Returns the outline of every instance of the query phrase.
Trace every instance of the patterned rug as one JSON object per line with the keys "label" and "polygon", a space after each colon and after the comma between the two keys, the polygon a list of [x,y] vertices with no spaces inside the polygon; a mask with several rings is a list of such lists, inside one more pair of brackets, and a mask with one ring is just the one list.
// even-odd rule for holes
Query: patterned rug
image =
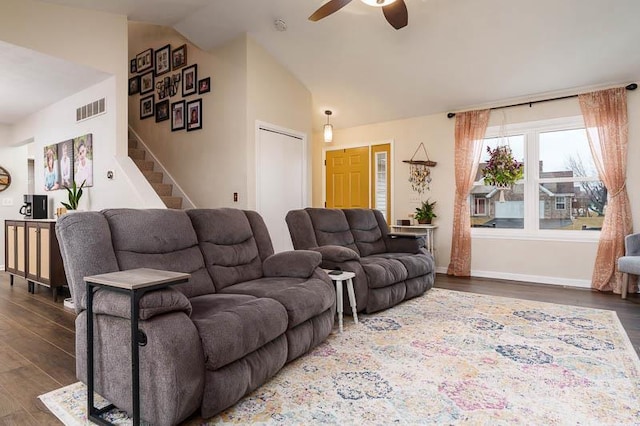
{"label": "patterned rug", "polygon": [[[208,421],[192,420],[187,424],[379,424],[521,424],[554,425],[562,424],[599,425],[640,424],[640,361],[614,312],[437,289],[432,289],[423,296],[377,314],[361,316],[358,326],[347,316],[343,335],[335,331],[327,341],[305,356],[289,364],[270,381],[226,411]],[[84,425],[86,392],[83,384],[77,383],[41,396],[47,407],[67,425]],[[115,413],[110,420],[122,419],[122,413]],[[117,424],[130,424],[126,418]]]}

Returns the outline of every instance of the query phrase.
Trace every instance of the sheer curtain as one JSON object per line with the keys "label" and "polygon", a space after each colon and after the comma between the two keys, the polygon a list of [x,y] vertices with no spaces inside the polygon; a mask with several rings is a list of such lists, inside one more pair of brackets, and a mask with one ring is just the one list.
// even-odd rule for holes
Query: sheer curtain
{"label": "sheer curtain", "polygon": [[457,276],[469,276],[471,267],[471,252],[470,211],[468,197],[476,175],[481,155],[482,145],[481,141],[484,137],[488,122],[490,110],[470,111],[456,114],[455,131],[455,180],[456,186],[454,208],[453,228],[451,258],[447,274]]}
{"label": "sheer curtain", "polygon": [[579,101],[586,126],[589,143],[599,175],[608,191],[608,204],[599,242],[592,280],[592,287],[604,291],[612,290],[616,293],[621,293],[622,274],[616,271],[617,258],[624,255],[624,237],[632,231],[632,222],[629,199],[626,189],[626,179],[628,130],[626,92],[626,88],[616,88],[579,95]]}

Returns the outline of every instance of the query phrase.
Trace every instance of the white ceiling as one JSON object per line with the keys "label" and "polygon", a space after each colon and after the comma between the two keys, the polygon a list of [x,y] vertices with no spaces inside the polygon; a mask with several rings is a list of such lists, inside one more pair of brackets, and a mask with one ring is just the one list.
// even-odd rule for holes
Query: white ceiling
{"label": "white ceiling", "polygon": [[[301,81],[313,94],[315,125],[320,126],[325,120],[324,109],[333,109],[332,123],[339,128],[485,105],[496,105],[515,100],[538,98],[544,95],[572,93],[578,88],[596,87],[633,82],[640,77],[640,24],[640,0],[405,0],[409,13],[409,25],[397,32],[384,20],[381,10],[355,0],[338,12],[316,23],[306,20],[326,0],[43,0],[48,2],[101,10],[127,15],[129,19],[172,26],[201,48],[209,50],[244,32],[248,33]],[[273,24],[275,19],[285,20],[288,30],[278,33]]]}

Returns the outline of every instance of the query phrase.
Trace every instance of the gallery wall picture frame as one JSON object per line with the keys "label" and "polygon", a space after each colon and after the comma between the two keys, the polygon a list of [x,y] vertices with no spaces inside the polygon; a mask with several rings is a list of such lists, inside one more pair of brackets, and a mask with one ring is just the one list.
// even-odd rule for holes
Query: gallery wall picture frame
{"label": "gallery wall picture frame", "polygon": [[198,81],[198,94],[202,94],[205,93],[210,92],[210,77],[208,77]]}
{"label": "gallery wall picture frame", "polygon": [[202,99],[198,99],[190,101],[186,104],[187,116],[186,114],[187,119],[186,130],[191,131],[202,129]]}
{"label": "gallery wall picture frame", "polygon": [[155,50],[155,75],[158,76],[166,73],[171,70],[171,46],[168,44],[160,48]]}
{"label": "gallery wall picture frame", "polygon": [[182,69],[182,97],[197,93],[197,81],[197,63],[188,67]]}
{"label": "gallery wall picture frame", "polygon": [[171,104],[171,130],[174,131],[185,130],[185,101],[181,100]]}
{"label": "gallery wall picture frame", "polygon": [[73,138],[63,142],[59,142],[57,146],[60,172],[61,188],[71,187],[74,180],[74,166],[75,162],[74,157],[74,153]]}
{"label": "gallery wall picture frame", "polygon": [[133,74],[137,73],[137,59],[135,58],[130,60],[130,73]]}
{"label": "gallery wall picture frame", "polygon": [[128,95],[130,96],[135,94],[140,93],[140,76],[135,76],[129,79],[128,90]]}
{"label": "gallery wall picture frame", "polygon": [[140,99],[140,119],[145,119],[154,116],[154,97],[155,96],[151,95]]}
{"label": "gallery wall picture frame", "polygon": [[153,68],[153,49],[150,48],[136,55],[136,67],[138,73],[143,72]]}
{"label": "gallery wall picture frame", "polygon": [[155,121],[157,122],[161,122],[169,119],[169,99],[155,103]]}
{"label": "gallery wall picture frame", "polygon": [[60,180],[57,145],[52,145],[44,146],[43,166],[44,164],[44,191],[52,191],[60,189]]}
{"label": "gallery wall picture frame", "polygon": [[78,187],[84,182],[86,187],[90,187],[93,186],[93,142],[92,134],[90,133],[79,137],[73,138],[73,154],[74,164],[73,179]]}
{"label": "gallery wall picture frame", "polygon": [[140,94],[142,95],[153,91],[154,87],[154,75],[153,71],[150,71],[140,76],[140,85],[139,83],[140,90]]}
{"label": "gallery wall picture frame", "polygon": [[187,63],[187,45],[183,44],[182,46],[178,47],[173,50],[171,55],[172,59],[172,68],[175,70],[179,68],[184,67]]}

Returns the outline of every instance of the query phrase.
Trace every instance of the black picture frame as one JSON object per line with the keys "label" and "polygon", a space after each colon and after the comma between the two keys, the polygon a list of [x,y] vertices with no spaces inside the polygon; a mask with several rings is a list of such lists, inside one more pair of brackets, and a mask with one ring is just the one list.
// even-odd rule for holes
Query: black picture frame
{"label": "black picture frame", "polygon": [[128,95],[131,96],[135,94],[140,93],[140,78],[138,75],[128,79]]}
{"label": "black picture frame", "polygon": [[168,43],[167,45],[155,50],[155,59],[154,63],[155,67],[155,76],[159,76],[166,73],[171,71],[171,47]]}
{"label": "black picture frame", "polygon": [[202,99],[196,99],[186,103],[186,110],[187,114],[186,116],[187,120],[186,125],[187,132],[202,129]]}
{"label": "black picture frame", "polygon": [[154,89],[154,82],[155,80],[153,71],[150,71],[140,76],[140,85],[139,83],[140,90],[140,94],[142,95],[153,91]]}
{"label": "black picture frame", "polygon": [[185,97],[197,93],[198,86],[197,83],[198,82],[197,75],[197,63],[188,67],[182,69],[182,96]]}
{"label": "black picture frame", "polygon": [[140,120],[155,116],[154,115],[154,97],[155,96],[151,95],[140,99]]}
{"label": "black picture frame", "polygon": [[160,122],[168,120],[170,116],[169,111],[169,99],[155,103],[155,120],[156,122]]}
{"label": "black picture frame", "polygon": [[201,94],[210,92],[211,88],[210,87],[210,77],[208,77],[198,81],[198,94]]}
{"label": "black picture frame", "polygon": [[187,64],[187,45],[185,44],[179,47],[178,47],[173,50],[171,55],[172,61],[172,66],[173,70],[183,67]]}
{"label": "black picture frame", "polygon": [[150,48],[136,55],[136,69],[138,73],[146,71],[153,68],[153,49]]}
{"label": "black picture frame", "polygon": [[137,73],[137,60],[136,58],[132,58],[130,62],[130,73],[133,74]]}
{"label": "black picture frame", "polygon": [[171,130],[174,131],[184,130],[186,128],[185,113],[185,101],[181,100],[171,104]]}

